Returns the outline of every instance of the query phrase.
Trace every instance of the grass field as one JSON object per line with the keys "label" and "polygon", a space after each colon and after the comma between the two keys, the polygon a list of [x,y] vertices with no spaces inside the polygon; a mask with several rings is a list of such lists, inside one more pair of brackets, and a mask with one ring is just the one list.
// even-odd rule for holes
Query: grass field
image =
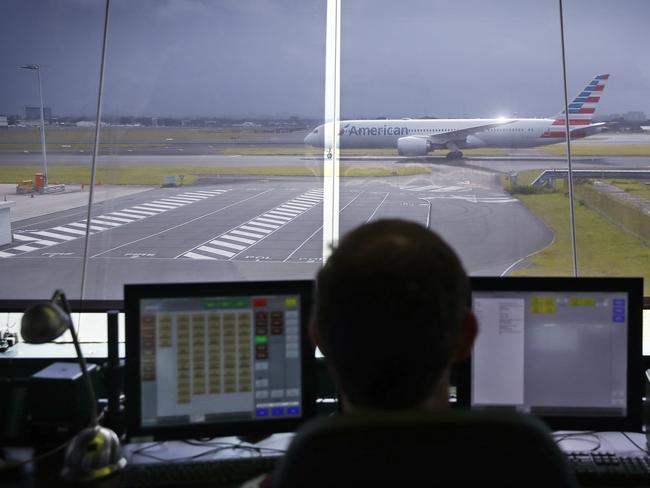
{"label": "grass field", "polygon": [[[617,187],[633,195],[645,198],[650,200],[650,185],[638,180],[610,179],[603,179],[602,181]],[[516,192],[531,186],[531,184],[544,170],[527,170],[517,173],[517,188],[513,190]],[[503,187],[509,191],[513,191],[509,177],[505,175],[500,175],[500,179]],[[561,179],[554,181],[554,190],[560,190],[564,188],[565,182]],[[544,189],[540,187],[539,192],[543,193]]]}
{"label": "grass field", "polygon": [[605,182],[617,187],[623,190],[632,195],[642,197],[650,201],[650,185],[640,181],[632,180],[604,180]]}
{"label": "grass field", "polygon": [[[147,165],[135,165],[111,166],[100,165],[97,169],[96,182],[102,184],[159,185],[167,175],[184,175],[184,184],[190,184],[203,175],[209,176],[228,175],[273,176],[323,176],[322,167],[292,166],[202,166],[168,165],[161,166]],[[379,165],[367,166],[353,166],[341,165],[340,174],[345,177],[384,177],[431,173],[430,167],[418,165],[383,166]],[[90,169],[84,166],[74,165],[57,165],[49,167],[49,183],[88,184],[90,179]],[[43,171],[41,166],[10,165],[0,167],[0,183],[17,183],[24,180],[33,180],[34,174]]]}
{"label": "grass field", "polygon": [[[650,248],[639,239],[623,231],[589,208],[577,202],[575,206],[575,214],[578,266],[579,276],[643,276],[645,284],[644,296],[650,295]],[[554,232],[554,240],[548,247],[528,258],[526,267],[515,271],[512,275],[572,275],[572,257],[568,197],[561,191],[557,190],[549,193],[535,194],[515,194],[521,201]]]}
{"label": "grass field", "polygon": [[[135,148],[139,149],[161,147],[176,143],[194,143],[267,142],[273,137],[285,133],[277,133],[270,128],[203,128],[153,127],[103,127],[100,132],[100,152],[105,153],[118,146],[122,149]],[[94,139],[94,128],[58,127],[46,127],[47,150],[51,152],[91,152]],[[590,137],[588,141],[572,144],[572,153],[576,156],[650,156],[650,144],[603,144],[598,142],[604,137]],[[38,126],[0,130],[0,151],[14,152],[19,151],[40,152],[40,138]],[[304,148],[289,145],[285,147],[267,147],[224,148],[223,154],[258,155],[322,155],[322,149]],[[369,150],[344,150],[340,153],[344,156],[397,156],[397,149],[371,149]],[[506,149],[482,148],[484,149],[469,149],[462,151],[468,156],[502,156],[511,152]],[[565,144],[560,143],[555,145],[541,147],[539,151],[554,156],[564,156],[566,152]],[[434,155],[445,155],[446,151],[435,151]],[[220,147],[214,151],[221,152]]]}
{"label": "grass field", "polygon": [[[109,144],[136,142],[147,143],[159,143],[179,141],[200,142],[210,142],[234,140],[254,140],[274,133],[270,131],[264,131],[229,129],[224,129],[144,127],[103,127],[100,132],[100,143]],[[46,127],[46,139],[48,143],[65,144],[79,143],[84,144],[93,144],[95,133],[94,128],[76,128]],[[0,143],[25,144],[37,144],[40,148],[40,134],[38,126],[28,128],[15,128],[0,131]]]}
{"label": "grass field", "polygon": [[[572,144],[571,151],[573,156],[599,156],[603,157],[614,156],[650,156],[650,144],[599,144]],[[540,148],[541,151],[550,155],[561,156],[566,155],[566,147],[563,143]]]}
{"label": "grass field", "polygon": [[[277,134],[271,130],[230,128],[222,129],[127,127],[105,127],[100,132],[100,153],[106,154],[118,146],[120,150],[131,149],[159,148],[182,142],[201,143],[219,143],[236,142],[265,143]],[[94,128],[71,128],[47,127],[46,132],[47,151],[51,153],[75,153],[81,151],[88,153],[93,150]],[[37,153],[41,151],[39,127],[29,127],[0,131],[0,151],[13,152],[27,151]],[[317,148],[287,145],[266,147],[214,147],[213,151],[220,154],[250,156],[260,155],[321,156],[324,150]],[[340,156],[397,156],[397,149],[343,149]],[[507,150],[491,148],[463,150],[467,156],[501,156],[507,154]],[[448,151],[443,150],[432,153],[434,155],[444,155]]]}
{"label": "grass field", "polygon": [[[323,155],[323,149],[319,148],[306,147],[228,147],[223,150],[221,154],[230,155],[255,156],[274,155],[287,155],[298,156],[303,155],[319,157]],[[391,157],[398,156],[397,149],[383,148],[375,149],[341,149],[339,152],[340,157],[386,156]],[[486,149],[474,149],[464,150],[463,153],[468,156],[501,156],[507,154],[507,151],[503,149],[485,148]],[[433,152],[429,155],[440,156],[445,155],[448,151],[442,150]]]}

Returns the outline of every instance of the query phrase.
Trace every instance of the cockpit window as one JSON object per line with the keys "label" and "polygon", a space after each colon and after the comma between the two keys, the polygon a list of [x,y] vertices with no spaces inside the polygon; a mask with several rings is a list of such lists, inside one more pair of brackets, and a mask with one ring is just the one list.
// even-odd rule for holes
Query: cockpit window
{"label": "cockpit window", "polygon": [[315,134],[319,133],[318,132],[318,129],[314,129],[312,133]]}

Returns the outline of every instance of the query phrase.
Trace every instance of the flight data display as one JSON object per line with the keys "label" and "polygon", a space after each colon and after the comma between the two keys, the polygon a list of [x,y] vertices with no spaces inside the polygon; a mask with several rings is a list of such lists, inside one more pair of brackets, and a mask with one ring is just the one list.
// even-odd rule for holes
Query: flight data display
{"label": "flight data display", "polygon": [[141,411],[143,426],[177,425],[275,419],[297,417],[301,416],[301,376],[300,295],[264,295],[240,297],[202,297],[141,299],[140,304],[140,339]]}
{"label": "flight data display", "polygon": [[479,334],[472,354],[471,385],[472,406],[476,408],[508,408],[543,416],[625,416],[627,407],[628,296],[624,292],[552,292],[474,291],[472,295],[473,310],[479,322]]}

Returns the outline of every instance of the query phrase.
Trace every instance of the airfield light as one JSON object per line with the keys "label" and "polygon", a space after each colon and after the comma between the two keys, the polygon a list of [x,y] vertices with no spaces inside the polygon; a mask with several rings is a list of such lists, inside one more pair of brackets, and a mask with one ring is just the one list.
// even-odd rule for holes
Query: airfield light
{"label": "airfield light", "polygon": [[48,178],[47,161],[45,137],[44,112],[44,108],[42,90],[42,85],[40,71],[40,64],[26,64],[19,66],[20,69],[35,70],[37,74],[39,88],[40,110],[40,134],[42,150],[43,164],[43,187],[45,190],[48,186]]}

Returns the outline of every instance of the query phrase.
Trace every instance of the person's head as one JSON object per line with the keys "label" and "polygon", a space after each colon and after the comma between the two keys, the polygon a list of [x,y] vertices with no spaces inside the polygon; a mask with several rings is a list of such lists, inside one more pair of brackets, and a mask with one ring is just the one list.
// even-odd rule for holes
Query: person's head
{"label": "person's head", "polygon": [[476,333],[476,322],[469,309],[469,281],[457,255],[440,237],[418,224],[401,220],[382,220],[363,225],[344,236],[317,276],[314,314],[310,328],[312,339],[322,351],[348,406],[372,409],[400,409],[426,405],[438,387],[447,385],[447,375],[450,364],[468,355]]}

